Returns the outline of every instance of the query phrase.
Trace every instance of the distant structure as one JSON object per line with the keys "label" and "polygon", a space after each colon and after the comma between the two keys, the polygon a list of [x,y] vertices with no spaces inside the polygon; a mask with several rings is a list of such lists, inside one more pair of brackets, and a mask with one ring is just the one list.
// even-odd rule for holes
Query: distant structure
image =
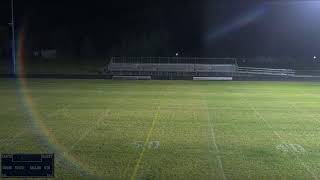
{"label": "distant structure", "polygon": [[33,55],[36,57],[41,57],[45,59],[52,59],[56,58],[57,51],[54,49],[41,49],[43,50],[38,50],[34,51]]}
{"label": "distant structure", "polygon": [[296,73],[290,69],[277,69],[263,68],[243,67],[239,67],[236,58],[209,58],[187,57],[113,57],[109,62],[106,69],[107,73],[113,76],[113,79],[183,79],[206,80],[232,80],[236,77],[255,76],[278,76],[283,77],[292,76]]}

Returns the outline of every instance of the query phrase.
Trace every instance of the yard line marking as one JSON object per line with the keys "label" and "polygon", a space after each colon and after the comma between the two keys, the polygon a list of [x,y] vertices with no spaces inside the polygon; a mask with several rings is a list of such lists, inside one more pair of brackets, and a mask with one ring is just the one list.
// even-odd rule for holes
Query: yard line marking
{"label": "yard line marking", "polygon": [[[309,166],[307,165],[301,160],[300,159],[298,156],[297,159],[301,161],[301,163],[310,174],[312,174],[313,178],[316,179],[320,179],[312,172],[314,171],[311,171]],[[299,109],[301,111],[296,105],[295,103],[290,103],[291,109],[291,111],[293,111],[292,109]],[[316,118],[312,115],[309,113],[307,114],[313,119],[318,122],[320,122],[318,118]],[[307,111],[303,111],[301,112],[305,112]]]}
{"label": "yard line marking", "polygon": [[282,141],[283,141],[283,140],[279,133],[276,132],[271,124],[265,120],[265,118],[260,114],[261,113],[257,111],[255,107],[250,104],[249,104],[251,109],[254,111],[256,117],[257,117],[261,120],[267,125],[269,129],[271,129],[274,134]]}
{"label": "yard line marking", "polygon": [[[213,164],[212,166],[213,163],[209,162],[209,167],[210,165],[209,169],[211,172],[212,177],[214,178],[215,176],[215,174],[213,170],[214,168]],[[208,149],[209,153],[208,154],[209,158],[208,159],[210,158],[211,154],[210,152],[212,152],[211,147],[211,145],[210,136],[208,142],[207,140]],[[208,123],[208,128],[210,125],[208,121]],[[195,120],[197,120],[196,116],[195,118],[194,116]],[[209,134],[209,131],[208,132]]]}
{"label": "yard line marking", "polygon": [[88,134],[92,132],[92,130],[96,128],[96,127],[103,119],[109,115],[109,111],[107,111],[103,113],[102,114],[94,125],[90,128],[85,131],[77,140],[78,141],[75,141],[69,150],[70,151],[72,151],[75,146],[85,138]]}
{"label": "yard line marking", "polygon": [[[254,112],[256,116],[257,117],[265,123],[268,127],[270,129],[273,131],[274,135],[276,135],[282,143],[286,143],[286,141],[279,135],[281,134],[279,134],[275,131],[270,123],[266,121],[264,117],[260,114],[252,104],[247,101],[246,100],[247,103],[244,104],[248,104],[250,107]],[[306,170],[312,177],[313,179],[317,180],[319,179],[307,164],[304,163],[296,152],[293,152],[293,154],[294,154],[296,158]],[[245,101],[245,100],[242,100],[242,102],[246,102]]]}
{"label": "yard line marking", "polygon": [[[224,180],[228,179],[226,178],[222,162],[220,154],[220,151],[216,143],[216,140],[213,126],[214,126],[212,122],[209,120],[211,119],[210,116],[208,109],[208,105],[206,100],[206,109],[205,107],[207,115],[208,125],[210,127],[210,131],[213,144],[217,153],[219,154],[217,156],[216,154],[216,158],[218,162],[218,163],[221,173],[222,176]],[[214,115],[216,118],[216,111],[214,111],[215,115]]]}
{"label": "yard line marking", "polygon": [[[309,117],[315,121],[319,123],[320,123],[320,120],[312,114],[305,110],[299,109],[296,105],[296,103],[289,103],[291,108],[290,107],[290,111],[295,113],[298,112],[293,109],[295,109],[303,113],[309,114],[308,115]],[[303,139],[307,142],[308,142],[308,139]]]}
{"label": "yard line marking", "polygon": [[133,180],[134,180],[138,170],[141,162],[144,155],[145,150],[146,151],[148,143],[150,139],[152,133],[155,126],[155,123],[158,118],[159,118],[159,114],[160,106],[158,106],[157,110],[152,122],[151,128],[150,128],[146,138],[144,144],[142,151],[140,153],[139,158],[134,168],[134,170],[132,174],[130,179]]}
{"label": "yard line marking", "polygon": [[[154,117],[152,121],[152,124],[149,131],[145,141],[144,144],[142,151],[140,153],[139,158],[134,168],[133,174],[132,174],[130,179],[133,180],[134,180],[138,170],[143,157],[145,150],[146,152],[147,146],[149,141],[155,125],[156,120],[159,118],[160,104],[160,103],[159,101],[155,116]],[[167,93],[168,88],[167,86],[165,90]],[[162,92],[163,94],[166,92]]]}
{"label": "yard line marking", "polygon": [[303,162],[297,155],[296,157],[300,162],[305,169],[310,173],[313,178],[313,179],[318,180],[319,179],[310,168],[310,167]]}

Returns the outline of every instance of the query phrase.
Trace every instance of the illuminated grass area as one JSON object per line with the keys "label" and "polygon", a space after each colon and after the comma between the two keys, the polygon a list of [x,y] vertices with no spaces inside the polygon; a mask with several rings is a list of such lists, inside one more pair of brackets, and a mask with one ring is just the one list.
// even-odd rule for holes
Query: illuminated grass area
{"label": "illuminated grass area", "polygon": [[[56,152],[56,179],[91,179],[97,177],[104,179],[320,179],[320,83],[286,82],[206,82],[184,81],[120,81],[98,80],[29,80],[23,92],[18,90],[21,85],[13,80],[0,79],[0,153],[49,153]],[[45,129],[50,136],[45,138]]]}

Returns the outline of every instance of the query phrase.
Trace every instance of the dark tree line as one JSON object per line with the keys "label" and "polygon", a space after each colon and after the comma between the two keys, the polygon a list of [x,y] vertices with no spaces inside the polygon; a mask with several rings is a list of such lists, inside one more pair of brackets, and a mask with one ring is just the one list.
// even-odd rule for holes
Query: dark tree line
{"label": "dark tree line", "polygon": [[[197,17],[203,16],[198,13],[201,6],[195,10],[191,1],[186,1],[182,6],[168,1],[160,2],[154,2],[146,1],[140,4],[143,7],[132,7],[138,5],[130,3],[121,4],[121,2],[111,1],[109,8],[90,7],[96,11],[89,11],[85,8],[66,4],[61,13],[52,15],[52,9],[37,11],[32,11],[25,13],[24,18],[20,18],[19,27],[26,26],[26,46],[28,50],[28,54],[32,55],[34,50],[45,49],[56,49],[59,57],[71,56],[84,58],[112,56],[174,56],[177,51],[185,51],[186,54],[196,56],[201,40],[201,35],[200,31],[195,29],[201,29],[200,23]],[[67,10],[72,6],[72,12]],[[89,6],[95,6],[94,3]],[[197,28],[192,27],[197,25]]]}

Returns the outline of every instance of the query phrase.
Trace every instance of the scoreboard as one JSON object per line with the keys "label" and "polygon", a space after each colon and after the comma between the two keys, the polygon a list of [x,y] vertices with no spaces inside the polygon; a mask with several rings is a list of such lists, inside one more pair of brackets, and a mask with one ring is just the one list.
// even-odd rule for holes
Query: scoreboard
{"label": "scoreboard", "polygon": [[47,178],[54,177],[54,154],[2,154],[1,157],[1,177],[5,178],[16,177],[40,177]]}

